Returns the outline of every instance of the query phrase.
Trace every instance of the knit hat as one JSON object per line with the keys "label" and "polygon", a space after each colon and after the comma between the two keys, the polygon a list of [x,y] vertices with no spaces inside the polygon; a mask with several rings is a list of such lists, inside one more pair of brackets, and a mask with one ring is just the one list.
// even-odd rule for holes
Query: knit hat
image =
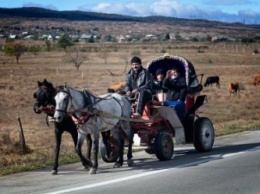
{"label": "knit hat", "polygon": [[162,68],[158,68],[160,69],[157,69],[155,74],[156,76],[160,74],[164,74],[164,73]]}
{"label": "knit hat", "polygon": [[131,59],[131,64],[134,63],[142,64],[141,59],[139,57],[135,56]]}

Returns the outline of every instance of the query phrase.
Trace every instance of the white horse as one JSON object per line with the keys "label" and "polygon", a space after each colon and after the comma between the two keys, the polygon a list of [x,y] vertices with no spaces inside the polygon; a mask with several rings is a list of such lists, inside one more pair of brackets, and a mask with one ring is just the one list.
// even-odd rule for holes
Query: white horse
{"label": "white horse", "polygon": [[[65,86],[58,91],[55,97],[56,105],[54,116],[55,122],[61,122],[64,118],[67,113],[71,113],[75,114],[79,118],[83,115],[86,110],[89,114],[88,118],[83,124],[79,124],[78,129],[78,140],[76,150],[80,150],[86,135],[89,134],[93,134],[94,138],[93,144],[94,162],[88,161],[91,168],[89,174],[95,174],[98,166],[99,135],[99,133],[111,130],[113,132],[118,132],[119,129],[122,129],[125,133],[128,139],[129,144],[128,145],[127,162],[129,166],[133,165],[132,154],[133,133],[132,132],[130,123],[126,118],[131,118],[131,104],[126,97],[120,95],[116,93],[111,94],[107,94],[104,98],[99,97],[88,91],[79,91],[70,87]],[[119,164],[113,167],[118,167],[122,166],[123,162],[124,145],[122,145],[123,141],[121,141],[121,145],[119,147]]]}

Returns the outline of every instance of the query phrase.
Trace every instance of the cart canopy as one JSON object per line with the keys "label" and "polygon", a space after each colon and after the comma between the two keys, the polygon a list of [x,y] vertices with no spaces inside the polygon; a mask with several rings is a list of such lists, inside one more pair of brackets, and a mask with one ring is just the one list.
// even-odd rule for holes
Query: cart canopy
{"label": "cart canopy", "polygon": [[200,82],[198,81],[196,73],[194,67],[191,62],[180,56],[175,56],[167,54],[164,54],[166,55],[154,59],[148,62],[146,67],[152,75],[154,78],[155,76],[156,70],[160,68],[163,70],[165,76],[167,71],[173,68],[178,68],[180,71],[181,76],[185,76],[186,82],[188,89],[188,94],[194,94],[202,90],[202,86]]}

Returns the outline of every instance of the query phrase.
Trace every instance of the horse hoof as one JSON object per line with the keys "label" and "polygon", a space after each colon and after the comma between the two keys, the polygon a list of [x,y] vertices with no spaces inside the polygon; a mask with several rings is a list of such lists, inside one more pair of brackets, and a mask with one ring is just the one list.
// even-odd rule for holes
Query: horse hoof
{"label": "horse hoof", "polygon": [[114,168],[118,168],[122,167],[122,164],[118,163],[115,163],[113,167]]}
{"label": "horse hoof", "polygon": [[93,164],[90,160],[89,162],[87,162],[83,165],[86,167],[90,168],[94,165]]}
{"label": "horse hoof", "polygon": [[134,162],[132,159],[128,159],[130,160],[127,160],[128,167],[129,167],[133,166]]}
{"label": "horse hoof", "polygon": [[84,166],[84,170],[89,171],[91,169],[87,166]]}
{"label": "horse hoof", "polygon": [[57,175],[58,174],[58,170],[53,170],[51,171],[52,175]]}
{"label": "horse hoof", "polygon": [[96,174],[96,170],[98,169],[95,168],[91,168],[89,172],[89,174]]}

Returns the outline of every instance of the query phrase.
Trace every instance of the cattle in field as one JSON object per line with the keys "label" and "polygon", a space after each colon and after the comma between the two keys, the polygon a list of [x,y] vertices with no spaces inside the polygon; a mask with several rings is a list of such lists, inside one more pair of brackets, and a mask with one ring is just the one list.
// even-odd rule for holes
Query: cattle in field
{"label": "cattle in field", "polygon": [[220,87],[219,81],[219,79],[220,81],[219,76],[210,76],[209,78],[208,76],[204,84],[204,87],[206,87],[210,85],[212,86],[212,84],[216,84],[217,87]]}
{"label": "cattle in field", "polygon": [[260,84],[260,75],[258,75],[254,77],[254,82],[253,83],[255,86],[259,84]]}
{"label": "cattle in field", "polygon": [[236,94],[240,91],[240,87],[238,82],[230,82],[228,86],[229,93],[232,94]]}

